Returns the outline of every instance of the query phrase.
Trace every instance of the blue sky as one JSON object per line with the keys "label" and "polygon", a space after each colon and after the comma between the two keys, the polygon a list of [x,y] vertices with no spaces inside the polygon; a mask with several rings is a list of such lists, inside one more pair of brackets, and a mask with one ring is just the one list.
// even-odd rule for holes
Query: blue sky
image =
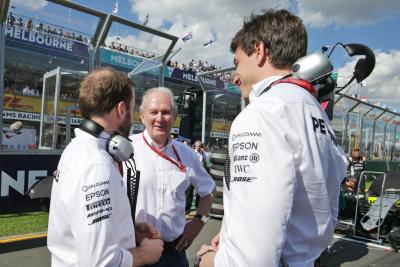
{"label": "blue sky", "polygon": [[[179,62],[187,63],[192,59],[200,59],[222,67],[232,66],[232,55],[229,50],[230,40],[242,24],[244,17],[249,15],[253,12],[257,13],[266,8],[287,8],[301,17],[306,25],[309,36],[309,53],[319,49],[324,45],[332,45],[337,42],[348,43],[362,43],[367,45],[376,53],[376,66],[374,71],[366,81],[367,86],[362,88],[361,95],[393,107],[399,107],[400,91],[399,87],[400,79],[400,1],[396,0],[289,0],[207,0],[118,0],[118,15],[137,22],[142,22],[149,13],[149,26],[180,37],[192,32],[193,38],[185,43],[180,40],[177,45],[183,49],[173,58]],[[92,34],[97,20],[72,11],[70,17],[67,9],[57,7],[42,0],[11,0],[11,5],[15,6],[14,12],[23,14],[59,24],[68,25],[73,29]],[[109,38],[119,36],[120,41],[130,45],[148,49],[154,52],[162,52],[166,43],[142,34],[135,33],[121,27],[113,26]],[[72,1],[105,12],[111,12],[116,2],[112,0],[74,0]],[[345,59],[343,52],[338,51],[333,60],[336,66],[345,65],[339,72],[339,76],[349,76],[355,59]],[[217,41],[211,48],[204,48],[203,44],[213,38]],[[355,86],[350,89],[350,93],[357,93],[359,87]]]}

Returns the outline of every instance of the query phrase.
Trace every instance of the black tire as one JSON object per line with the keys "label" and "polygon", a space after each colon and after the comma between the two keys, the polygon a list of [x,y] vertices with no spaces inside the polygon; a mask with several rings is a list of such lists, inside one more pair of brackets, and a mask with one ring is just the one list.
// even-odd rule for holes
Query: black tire
{"label": "black tire", "polygon": [[211,208],[210,213],[210,215],[222,215],[223,217],[224,213],[224,210]]}
{"label": "black tire", "polygon": [[216,184],[217,187],[223,187],[223,180],[214,180]]}
{"label": "black tire", "polygon": [[210,168],[210,175],[216,180],[223,180],[224,176],[224,172],[220,170],[217,170],[212,168],[211,170]]}
{"label": "black tire", "polygon": [[216,170],[221,171],[223,172],[225,168],[225,164],[219,164],[221,165],[213,164],[212,164],[210,168],[211,169],[212,169]]}
{"label": "black tire", "polygon": [[212,149],[211,152],[210,156],[210,160],[212,164],[216,164],[223,165],[225,161],[226,156],[228,152],[228,150],[224,149]]}
{"label": "black tire", "polygon": [[223,198],[219,197],[214,198],[214,201],[212,201],[216,204],[224,205],[223,204]]}

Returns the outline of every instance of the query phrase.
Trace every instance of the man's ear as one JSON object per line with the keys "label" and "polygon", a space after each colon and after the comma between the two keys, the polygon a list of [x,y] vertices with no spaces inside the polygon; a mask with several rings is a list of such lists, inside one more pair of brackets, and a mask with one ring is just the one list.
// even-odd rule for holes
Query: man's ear
{"label": "man's ear", "polygon": [[258,66],[263,66],[265,63],[267,59],[267,51],[264,43],[259,41],[260,42],[256,42],[255,46],[255,50],[254,55],[256,58]]}
{"label": "man's ear", "polygon": [[128,108],[125,102],[123,101],[121,101],[117,104],[116,109],[118,118],[124,118],[126,113],[126,112],[130,112],[128,110]]}

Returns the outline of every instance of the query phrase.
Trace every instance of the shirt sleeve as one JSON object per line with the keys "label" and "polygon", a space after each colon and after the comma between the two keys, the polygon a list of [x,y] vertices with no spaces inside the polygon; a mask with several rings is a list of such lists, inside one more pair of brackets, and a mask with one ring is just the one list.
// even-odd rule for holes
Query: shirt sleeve
{"label": "shirt sleeve", "polygon": [[201,197],[203,197],[213,192],[213,191],[215,187],[215,183],[211,176],[208,174],[203,165],[197,158],[197,156],[194,151],[190,151],[190,164],[191,166],[188,171],[190,183],[194,186],[197,192],[200,196]]}
{"label": "shirt sleeve", "polygon": [[236,229],[234,233],[229,232],[229,238],[232,242],[232,247],[226,255],[232,266],[279,266],[282,250],[286,240],[287,226],[292,207],[296,185],[296,163],[301,150],[299,138],[280,118],[258,109],[253,109],[245,114],[252,116],[240,116],[235,122],[235,131],[231,133],[229,148],[230,160],[230,192],[235,195],[229,199],[228,207],[230,214],[229,229]]}
{"label": "shirt sleeve", "polygon": [[124,235],[122,230],[124,223],[118,220],[116,214],[120,212],[121,200],[119,196],[122,190],[117,172],[119,171],[111,163],[105,164],[91,165],[81,172],[77,174],[79,176],[75,185],[71,185],[70,193],[64,197],[64,208],[69,209],[70,219],[71,231],[75,241],[75,245],[77,252],[77,261],[79,266],[132,266],[133,260],[132,254],[126,249],[120,246],[124,238],[129,238],[129,234]]}

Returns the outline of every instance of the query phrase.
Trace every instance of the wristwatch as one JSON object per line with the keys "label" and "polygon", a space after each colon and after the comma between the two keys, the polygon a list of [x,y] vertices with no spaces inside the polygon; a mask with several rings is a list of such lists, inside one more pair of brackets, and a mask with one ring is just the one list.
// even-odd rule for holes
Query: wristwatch
{"label": "wristwatch", "polygon": [[209,216],[204,215],[200,214],[196,214],[194,217],[199,219],[205,224],[207,223],[210,218]]}

